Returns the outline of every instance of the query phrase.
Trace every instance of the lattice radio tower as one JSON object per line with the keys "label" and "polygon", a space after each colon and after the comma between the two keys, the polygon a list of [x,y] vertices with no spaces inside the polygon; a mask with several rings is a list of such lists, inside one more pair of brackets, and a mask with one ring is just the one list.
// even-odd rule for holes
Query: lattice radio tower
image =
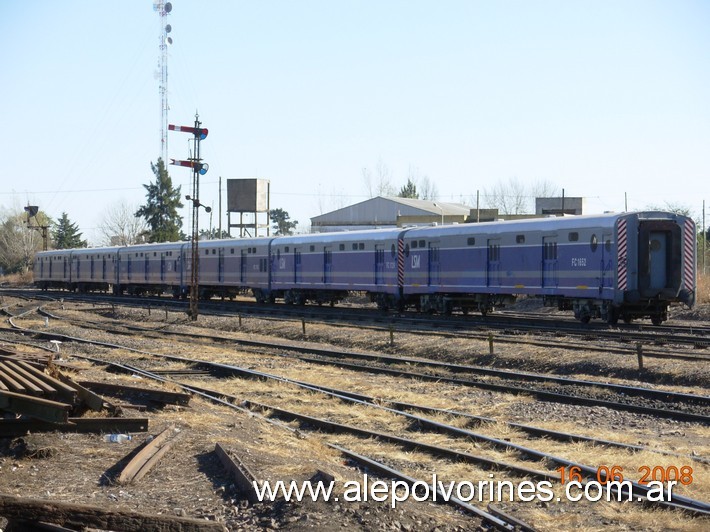
{"label": "lattice radio tower", "polygon": [[157,77],[159,80],[159,90],[161,101],[161,148],[160,155],[164,163],[167,164],[168,142],[168,113],[169,109],[168,102],[168,56],[167,52],[168,46],[172,44],[173,40],[168,34],[171,32],[171,25],[167,23],[167,16],[172,10],[172,4],[163,0],[156,0],[153,5],[153,9],[158,13],[160,21],[159,45],[160,53]]}

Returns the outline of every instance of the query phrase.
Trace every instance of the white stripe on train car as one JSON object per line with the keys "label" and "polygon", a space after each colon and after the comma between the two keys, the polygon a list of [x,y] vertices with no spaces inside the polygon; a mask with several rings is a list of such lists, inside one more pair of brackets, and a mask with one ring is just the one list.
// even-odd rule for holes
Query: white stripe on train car
{"label": "white stripe on train car", "polygon": [[618,264],[617,269],[618,289],[623,291],[627,289],[628,282],[627,279],[627,256],[628,252],[627,229],[627,219],[619,219],[617,223],[618,241]]}
{"label": "white stripe on train car", "polygon": [[689,290],[694,290],[694,276],[695,254],[694,236],[695,234],[695,225],[693,221],[688,219],[685,223],[684,240],[684,265],[683,270],[684,286]]}

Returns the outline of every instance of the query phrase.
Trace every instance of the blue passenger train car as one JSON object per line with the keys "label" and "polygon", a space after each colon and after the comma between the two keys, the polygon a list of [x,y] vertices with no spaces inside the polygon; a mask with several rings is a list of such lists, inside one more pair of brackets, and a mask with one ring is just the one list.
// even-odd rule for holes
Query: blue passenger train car
{"label": "blue passenger train car", "polygon": [[[669,305],[681,303],[691,306],[695,303],[696,277],[696,228],[691,218],[667,212],[638,212],[630,213],[542,218],[514,221],[257,238],[204,241],[198,243],[200,297],[230,297],[249,289],[260,303],[282,299],[287,303],[336,303],[352,292],[365,292],[381,309],[413,307],[427,312],[479,311],[484,314],[509,303],[521,295],[540,297],[549,305],[572,311],[583,323],[598,317],[611,323],[649,317],[655,325],[667,320]],[[112,248],[65,250],[37,253],[34,266],[35,283],[42,288],[63,288],[82,291],[111,290],[121,294],[171,293],[176,297],[187,297],[191,280],[191,244],[183,242]]]}

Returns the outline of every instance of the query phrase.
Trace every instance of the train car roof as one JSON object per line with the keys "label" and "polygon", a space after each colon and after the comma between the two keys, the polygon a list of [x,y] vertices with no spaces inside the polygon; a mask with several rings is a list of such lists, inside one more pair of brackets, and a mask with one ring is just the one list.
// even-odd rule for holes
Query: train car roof
{"label": "train car roof", "polygon": [[52,250],[37,252],[37,255],[60,255],[70,253],[109,253],[116,252],[122,247],[90,247],[88,248],[80,248],[62,249]]}
{"label": "train car roof", "polygon": [[348,242],[352,241],[369,240],[384,240],[395,239],[404,230],[401,228],[389,228],[385,229],[374,229],[358,231],[345,231],[322,233],[316,233],[305,235],[295,235],[289,236],[275,237],[271,245],[280,245],[307,244],[316,241],[320,243]]}
{"label": "train car roof", "polygon": [[236,246],[267,245],[275,237],[267,237],[236,238],[203,240],[198,241],[198,246],[200,247],[213,245],[230,247],[231,246],[238,247]]}
{"label": "train car roof", "polygon": [[494,234],[516,232],[570,230],[600,227],[605,228],[612,228],[618,219],[626,217],[652,218],[657,217],[667,218],[678,216],[676,214],[657,211],[640,211],[642,212],[609,213],[594,215],[580,215],[557,217],[553,216],[546,218],[532,218],[520,220],[505,220],[454,225],[436,226],[409,228],[405,234],[405,238],[424,236],[436,236],[478,234]]}

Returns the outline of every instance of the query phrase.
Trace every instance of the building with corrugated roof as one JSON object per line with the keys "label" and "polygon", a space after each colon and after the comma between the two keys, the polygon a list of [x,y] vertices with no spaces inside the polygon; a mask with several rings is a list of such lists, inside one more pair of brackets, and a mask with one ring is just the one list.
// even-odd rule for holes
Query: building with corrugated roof
{"label": "building with corrugated roof", "polygon": [[407,225],[421,225],[462,223],[466,222],[472,209],[464,204],[396,197],[385,197],[379,196],[368,200],[311,218],[312,232],[327,232],[379,228],[401,227]]}

